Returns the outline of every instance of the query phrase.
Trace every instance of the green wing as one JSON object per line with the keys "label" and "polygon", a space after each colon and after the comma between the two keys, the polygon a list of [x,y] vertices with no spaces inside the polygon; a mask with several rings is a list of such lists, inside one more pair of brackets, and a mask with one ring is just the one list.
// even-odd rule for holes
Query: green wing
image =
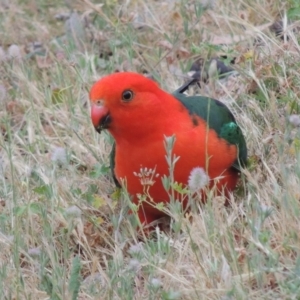
{"label": "green wing", "polygon": [[116,145],[114,140],[112,147],[112,149],[110,153],[110,167],[113,179],[113,180],[115,184],[118,188],[121,188],[121,185],[117,179],[115,175],[114,169],[115,167],[115,157]]}
{"label": "green wing", "polygon": [[238,126],[234,117],[230,110],[221,102],[217,100],[201,96],[187,96],[180,92],[176,91],[173,94],[189,111],[191,115],[196,114],[207,122],[209,128],[214,129],[217,133],[219,137],[225,139],[229,144],[233,144],[237,145],[238,149],[238,159],[234,162],[233,167],[240,171],[240,165],[245,167],[247,159],[247,149],[245,140],[241,130],[239,126]]}

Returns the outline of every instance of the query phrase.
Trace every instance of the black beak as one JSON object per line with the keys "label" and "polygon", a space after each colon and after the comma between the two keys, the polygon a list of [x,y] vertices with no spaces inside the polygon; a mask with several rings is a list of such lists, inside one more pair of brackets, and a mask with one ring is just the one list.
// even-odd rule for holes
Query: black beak
{"label": "black beak", "polygon": [[112,120],[110,114],[108,114],[104,116],[100,121],[100,122],[96,127],[95,125],[95,130],[100,134],[102,130],[107,129],[108,129],[110,124]]}

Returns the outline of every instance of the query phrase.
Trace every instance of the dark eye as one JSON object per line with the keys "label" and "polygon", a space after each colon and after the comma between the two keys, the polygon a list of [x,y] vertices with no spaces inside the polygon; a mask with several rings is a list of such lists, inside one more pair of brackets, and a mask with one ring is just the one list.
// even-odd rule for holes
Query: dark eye
{"label": "dark eye", "polygon": [[122,99],[123,101],[128,102],[132,100],[134,95],[132,91],[130,90],[125,90],[122,94]]}

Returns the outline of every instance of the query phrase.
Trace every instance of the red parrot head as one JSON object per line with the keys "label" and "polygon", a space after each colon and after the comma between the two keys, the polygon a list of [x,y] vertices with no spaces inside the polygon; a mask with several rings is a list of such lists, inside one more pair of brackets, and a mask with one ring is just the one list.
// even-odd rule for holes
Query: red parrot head
{"label": "red parrot head", "polygon": [[123,135],[129,133],[138,136],[140,127],[143,127],[140,133],[147,134],[147,122],[149,122],[149,131],[153,126],[153,120],[162,108],[162,98],[165,104],[166,99],[165,92],[160,89],[156,82],[140,74],[127,72],[117,73],[104,77],[93,85],[90,92],[91,108],[91,116],[92,122],[96,130],[100,133],[103,129],[107,129],[115,137],[119,135]]}

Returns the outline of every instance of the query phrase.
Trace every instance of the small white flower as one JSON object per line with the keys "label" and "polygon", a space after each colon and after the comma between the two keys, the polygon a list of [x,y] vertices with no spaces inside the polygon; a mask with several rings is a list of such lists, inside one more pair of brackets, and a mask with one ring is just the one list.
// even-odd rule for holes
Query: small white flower
{"label": "small white flower", "polygon": [[139,244],[133,245],[131,246],[128,251],[131,255],[133,254],[137,254],[141,252],[142,252],[143,248],[143,247],[142,243],[137,243]]}
{"label": "small white flower", "polygon": [[139,179],[141,183],[141,185],[145,186],[149,185],[150,186],[154,185],[154,183],[157,182],[153,179],[156,178],[160,175],[157,173],[156,172],[156,167],[153,169],[148,169],[147,167],[143,168],[141,167],[139,171],[140,171],[139,173],[135,172],[133,172],[134,176],[139,177]]}
{"label": "small white flower", "polygon": [[193,168],[189,176],[188,183],[189,188],[193,193],[202,189],[208,184],[210,179],[209,177],[203,168],[199,167]]}
{"label": "small white flower", "polygon": [[131,259],[129,262],[128,266],[130,270],[135,271],[136,271],[140,268],[140,264],[139,260],[135,259]]}
{"label": "small white flower", "polygon": [[88,286],[90,286],[94,284],[99,284],[103,286],[105,285],[105,282],[103,276],[98,272],[95,273],[90,275],[85,278],[83,282],[83,285]]}
{"label": "small white flower", "polygon": [[300,126],[300,115],[293,114],[291,115],[290,115],[288,119],[289,119],[289,121],[292,125],[296,127]]}
{"label": "small white flower", "polygon": [[261,202],[260,207],[261,211],[264,213],[268,211],[269,209],[270,208],[266,205],[262,203]]}
{"label": "small white flower", "polygon": [[13,59],[19,61],[22,59],[22,55],[21,52],[20,47],[14,44],[13,44],[8,48],[7,53],[8,53],[8,57],[9,59]]}
{"label": "small white flower", "polygon": [[151,288],[152,287],[156,289],[160,288],[162,285],[162,284],[161,280],[156,278],[152,278],[150,281]]}
{"label": "small white flower", "polygon": [[74,205],[75,206],[71,206],[65,209],[65,213],[69,216],[77,217],[81,217],[81,211],[78,207]]}
{"label": "small white flower", "polygon": [[41,249],[39,248],[32,248],[28,250],[28,255],[29,255],[34,258],[37,257],[39,257],[41,254]]}
{"label": "small white flower", "polygon": [[51,160],[56,163],[63,165],[67,164],[67,152],[65,148],[59,147],[55,147],[53,150],[51,157]]}

